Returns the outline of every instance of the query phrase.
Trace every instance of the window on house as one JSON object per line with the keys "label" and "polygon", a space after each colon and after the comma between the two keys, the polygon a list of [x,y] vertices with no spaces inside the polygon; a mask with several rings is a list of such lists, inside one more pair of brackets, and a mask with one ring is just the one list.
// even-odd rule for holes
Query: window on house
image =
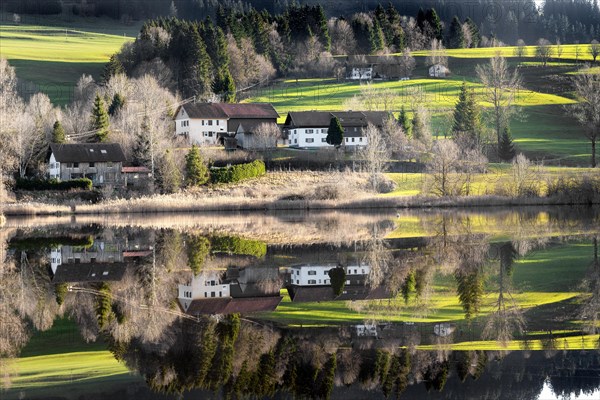
{"label": "window on house", "polygon": [[89,165],[90,168],[94,168],[95,167],[95,163],[94,162],[90,162]]}
{"label": "window on house", "polygon": [[206,125],[205,124],[205,122],[203,119],[202,121],[202,126]]}
{"label": "window on house", "polygon": [[308,280],[308,284],[316,284],[316,280]]}
{"label": "window on house", "polygon": [[218,120],[216,120],[216,124],[217,126],[220,125],[220,121]]}
{"label": "window on house", "polygon": [[313,143],[314,141],[314,139],[312,138],[307,138],[306,141],[306,143]]}
{"label": "window on house", "polygon": [[326,138],[322,138],[321,141],[321,142],[326,143]]}
{"label": "window on house", "polygon": [[362,142],[363,140],[362,136],[360,139],[359,137],[359,142]]}
{"label": "window on house", "polygon": [[355,142],[355,138],[352,138],[351,142],[352,140],[353,144]]}
{"label": "window on house", "polygon": [[216,297],[216,293],[213,291],[212,293],[211,291],[211,296],[212,298]]}
{"label": "window on house", "polygon": [[315,131],[312,129],[307,129],[306,132],[307,134],[311,134]]}
{"label": "window on house", "polygon": [[308,275],[316,275],[317,272],[314,270],[310,270],[312,271],[308,271]]}
{"label": "window on house", "polygon": [[79,163],[73,163],[73,167],[76,168],[78,168],[79,167]]}
{"label": "window on house", "polygon": [[212,120],[208,120],[208,125],[211,126],[213,125],[213,121]]}

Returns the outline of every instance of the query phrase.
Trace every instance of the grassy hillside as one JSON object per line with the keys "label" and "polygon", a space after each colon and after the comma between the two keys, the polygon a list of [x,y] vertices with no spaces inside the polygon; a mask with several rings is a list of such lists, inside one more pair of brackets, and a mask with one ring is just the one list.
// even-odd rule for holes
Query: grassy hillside
{"label": "grassy hillside", "polygon": [[[61,26],[15,25],[0,25],[0,56],[8,59],[11,65],[16,68],[17,75],[21,82],[21,90],[25,92],[34,92],[39,90],[48,94],[53,102],[57,104],[65,104],[71,100],[73,89],[77,81],[82,74],[91,74],[95,79],[99,77],[103,67],[110,55],[119,50],[124,43],[133,40],[133,37],[77,29],[68,25]],[[112,31],[103,24],[98,26],[90,25],[91,29],[97,28],[103,31]],[[127,33],[131,34],[128,28]]]}

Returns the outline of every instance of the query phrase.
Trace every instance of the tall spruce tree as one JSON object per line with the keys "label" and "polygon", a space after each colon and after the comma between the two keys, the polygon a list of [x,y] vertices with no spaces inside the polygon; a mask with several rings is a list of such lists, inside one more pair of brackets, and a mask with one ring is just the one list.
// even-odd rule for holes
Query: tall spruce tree
{"label": "tall spruce tree", "polygon": [[476,100],[474,91],[468,88],[466,82],[463,82],[457,103],[454,110],[452,131],[455,137],[466,136],[472,146],[479,146],[481,143],[481,138],[480,133],[482,128],[481,125],[481,110]]}
{"label": "tall spruce tree", "polygon": [[205,184],[209,179],[209,171],[203,160],[198,147],[194,144],[187,154],[185,158],[186,172],[186,186],[199,186]]}
{"label": "tall spruce tree", "polygon": [[66,142],[66,137],[64,129],[61,124],[58,120],[54,123],[53,127],[52,138],[52,143],[56,143],[61,144]]}
{"label": "tall spruce tree", "polygon": [[101,75],[101,83],[104,84],[108,82],[112,76],[125,73],[124,67],[119,59],[116,54],[110,56],[108,63],[104,66],[103,71]]}
{"label": "tall spruce tree", "polygon": [[216,74],[215,79],[213,83],[213,92],[220,97],[222,102],[230,103],[235,102],[236,96],[236,90],[235,83],[228,68],[224,68]]}
{"label": "tall spruce tree", "polygon": [[107,140],[109,133],[109,118],[108,114],[106,110],[105,104],[102,98],[98,93],[96,95],[93,106],[92,115],[92,119],[91,123],[92,129],[96,131],[96,140],[99,142],[104,142]]}
{"label": "tall spruce tree", "polygon": [[465,21],[465,22],[468,26],[471,34],[471,47],[475,48],[479,46],[481,39],[481,35],[479,31],[479,29],[473,20],[469,17],[467,17]]}
{"label": "tall spruce tree", "polygon": [[150,130],[147,117],[144,117],[144,120],[142,121],[141,128],[136,135],[135,142],[133,147],[132,156],[132,161],[135,166],[143,166],[151,169],[152,161],[152,145],[150,137],[151,137],[149,130]]}
{"label": "tall spruce tree", "polygon": [[410,120],[407,115],[404,104],[402,105],[399,116],[398,121],[399,125],[401,126],[404,131],[404,135],[411,136],[411,124]]}
{"label": "tall spruce tree", "polygon": [[464,48],[465,46],[462,28],[462,24],[457,16],[454,16],[450,25],[449,29],[448,40],[447,39],[448,48]]}
{"label": "tall spruce tree", "polygon": [[516,150],[514,146],[513,140],[508,127],[505,127],[501,136],[501,139],[498,148],[498,155],[500,159],[504,161],[509,162],[516,156]]}
{"label": "tall spruce tree", "polygon": [[429,23],[432,29],[433,37],[431,37],[443,41],[443,31],[441,21],[439,17],[434,8],[431,8],[426,11],[425,16],[426,21]]}
{"label": "tall spruce tree", "polygon": [[378,52],[383,50],[385,46],[385,40],[383,31],[377,19],[375,19],[372,27],[369,33],[369,38],[371,50],[371,53],[374,54]]}
{"label": "tall spruce tree", "polygon": [[338,118],[333,116],[330,121],[328,132],[326,138],[326,142],[330,145],[332,145],[339,149],[343,141],[344,137],[344,130]]}
{"label": "tall spruce tree", "polygon": [[113,97],[110,105],[108,109],[108,113],[110,116],[114,116],[124,107],[125,103],[125,98],[119,93],[115,93]]}

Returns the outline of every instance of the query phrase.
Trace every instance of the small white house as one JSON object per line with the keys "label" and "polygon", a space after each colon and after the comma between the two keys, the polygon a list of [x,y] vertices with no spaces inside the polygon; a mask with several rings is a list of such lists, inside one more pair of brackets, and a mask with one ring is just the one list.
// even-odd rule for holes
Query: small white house
{"label": "small white house", "polygon": [[309,148],[314,148],[333,147],[326,142],[327,135],[330,123],[333,117],[338,119],[344,131],[344,138],[342,144],[346,147],[356,148],[367,146],[367,139],[364,135],[364,131],[369,123],[381,128],[386,120],[391,114],[387,112],[367,111],[351,111],[341,112],[313,111],[289,112],[283,127],[284,138],[285,136],[290,147]]}
{"label": "small white house", "polygon": [[441,324],[436,324],[434,327],[434,334],[440,337],[445,337],[449,336],[454,332],[456,328],[455,326],[448,323],[439,323]]}
{"label": "small white house", "polygon": [[445,66],[441,64],[434,64],[436,65],[432,65],[429,69],[429,76],[431,77],[440,78],[444,78],[450,75],[450,70]]}
{"label": "small white house", "polygon": [[179,285],[178,290],[179,293],[178,300],[186,313],[193,300],[216,298],[226,298],[230,297],[230,283],[223,283],[219,273],[215,271],[208,271],[208,272],[193,276],[190,282],[186,285]]}
{"label": "small white house", "polygon": [[378,336],[377,331],[377,326],[374,324],[365,324],[363,325],[356,325],[356,335],[359,337],[376,337]]}
{"label": "small white house", "polygon": [[[316,265],[304,264],[290,267],[290,283],[293,285],[303,286],[322,285],[331,285],[330,278],[328,273],[330,269],[338,267],[336,264]],[[344,267],[346,274],[347,280],[346,284],[352,284],[356,277],[363,277],[369,274],[371,268],[367,265],[361,264],[354,264]]]}
{"label": "small white house", "polygon": [[347,77],[348,79],[353,80],[371,80],[373,76],[373,67],[371,66],[369,67],[352,67],[349,72],[350,72]]}

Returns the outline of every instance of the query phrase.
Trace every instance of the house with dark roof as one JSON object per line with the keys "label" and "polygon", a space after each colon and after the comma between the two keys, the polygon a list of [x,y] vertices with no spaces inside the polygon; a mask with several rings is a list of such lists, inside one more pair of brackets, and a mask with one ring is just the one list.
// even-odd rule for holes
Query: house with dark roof
{"label": "house with dark roof", "polygon": [[408,79],[412,71],[400,62],[400,57],[393,56],[351,55],[346,58],[345,68],[346,66],[346,79],[353,80],[401,80]]}
{"label": "house with dark roof", "polygon": [[176,133],[187,137],[191,144],[204,144],[213,145],[224,142],[225,138],[235,137],[241,147],[251,148],[253,144],[252,136],[258,126],[264,123],[276,125],[279,115],[271,104],[261,103],[242,103],[238,104],[226,103],[190,103],[179,106],[175,115]]}
{"label": "house with dark roof", "polygon": [[362,263],[348,265],[343,267],[345,274],[345,284],[342,293],[336,297],[333,290],[328,271],[339,266],[335,264],[330,264],[316,265],[308,264],[296,265],[289,268],[289,274],[286,280],[286,287],[291,300],[294,302],[313,302],[339,300],[362,300],[391,298],[391,294],[383,286],[373,287],[368,284],[367,278],[370,272],[370,266]]}
{"label": "house with dark roof", "polygon": [[367,139],[364,135],[366,128],[369,123],[377,127],[381,128],[384,124],[387,118],[393,117],[391,113],[374,111],[352,111],[340,112],[336,111],[332,112],[324,111],[301,111],[289,113],[283,126],[283,134],[287,139],[291,147],[311,148],[322,147],[331,147],[326,141],[327,134],[330,123],[334,117],[338,118],[344,130],[344,138],[343,145],[349,147],[362,147],[367,145]]}
{"label": "house with dark roof", "polygon": [[[274,311],[282,299],[280,292],[279,272],[276,268],[254,267],[247,267],[242,269],[236,268],[228,268],[225,272],[212,270],[206,271],[198,275],[193,275],[187,284],[179,285],[179,293],[178,298],[181,309],[191,315],[210,314],[249,313],[263,311]],[[265,282],[274,282],[274,285],[266,285]]]}
{"label": "house with dark roof", "polygon": [[119,144],[115,143],[94,143],[60,144],[52,143],[50,146],[50,152],[48,170],[50,179],[67,180],[82,178],[89,178],[92,182],[94,186],[117,186],[122,185],[122,167],[126,158]]}

